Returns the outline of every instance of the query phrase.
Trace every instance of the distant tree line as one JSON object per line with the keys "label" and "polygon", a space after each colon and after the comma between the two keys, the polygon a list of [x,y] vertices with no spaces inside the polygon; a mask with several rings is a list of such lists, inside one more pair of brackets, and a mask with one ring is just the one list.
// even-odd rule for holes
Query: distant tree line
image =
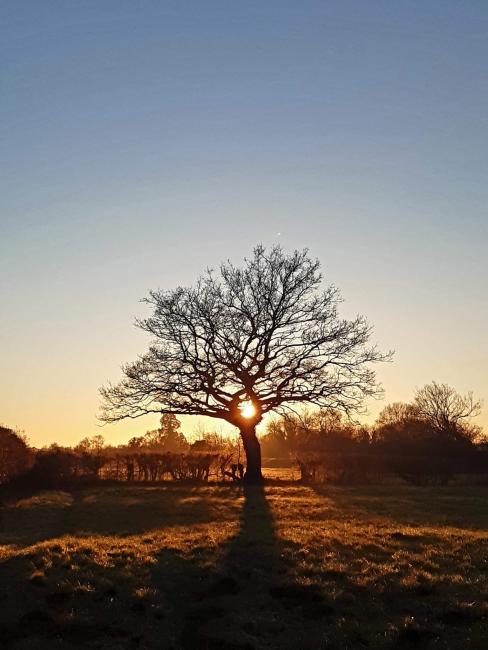
{"label": "distant tree line", "polygon": [[413,403],[392,403],[382,410],[373,426],[357,425],[344,419],[339,411],[323,410],[299,415],[290,415],[271,421],[261,441],[264,456],[279,458],[294,457],[300,470],[302,481],[346,483],[383,480],[391,474],[413,484],[445,483],[457,474],[483,474],[488,472],[488,447],[482,430],[471,421],[480,411],[480,402],[475,400],[470,392],[463,397],[448,385],[433,382],[417,391]]}
{"label": "distant tree line", "polygon": [[[302,482],[324,482],[348,484],[358,482],[381,482],[392,475],[413,484],[445,483],[458,474],[484,475],[488,473],[488,444],[482,430],[472,420],[480,412],[480,403],[469,393],[463,396],[449,386],[432,382],[416,392],[413,403],[392,403],[383,409],[372,426],[361,425],[346,419],[339,410],[327,409],[284,415],[269,422],[260,440],[263,454],[268,463],[278,466],[297,464]],[[190,444],[182,432],[180,422],[173,414],[163,414],[158,428],[132,438],[124,445],[108,446],[101,435],[85,438],[72,448],[55,445],[41,449],[30,448],[24,436],[7,427],[0,427],[0,484],[16,483],[34,487],[48,487],[94,480],[130,481],[195,480],[241,480],[245,469],[240,444],[215,433],[202,434],[200,439]]]}
{"label": "distant tree line", "polygon": [[205,433],[191,445],[180,430],[181,423],[174,415],[164,414],[160,421],[160,427],[130,439],[126,445],[113,446],[105,444],[103,436],[86,437],[73,447],[63,447],[57,444],[41,449],[29,448],[23,436],[13,430],[4,427],[0,427],[0,484],[16,483],[21,487],[54,487],[96,480],[131,481],[189,480],[208,481],[210,477],[222,480],[242,478],[243,466],[240,461],[241,453],[240,444],[214,433]]}

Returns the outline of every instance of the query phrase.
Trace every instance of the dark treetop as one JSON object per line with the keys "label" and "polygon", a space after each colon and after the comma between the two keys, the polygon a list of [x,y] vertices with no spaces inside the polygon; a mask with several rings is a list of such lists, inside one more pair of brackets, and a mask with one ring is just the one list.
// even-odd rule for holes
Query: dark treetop
{"label": "dark treetop", "polygon": [[102,419],[109,422],[154,413],[192,414],[221,418],[241,428],[243,418],[238,408],[243,400],[251,400],[256,410],[253,424],[258,423],[266,412],[305,402],[341,410],[348,413],[358,409],[366,397],[376,394],[378,389],[370,363],[389,358],[369,345],[370,327],[362,315],[350,320],[339,319],[337,308],[341,298],[335,286],[322,287],[318,261],[310,258],[307,250],[286,254],[279,246],[268,250],[259,245],[240,269],[229,262],[221,265],[219,274],[209,270],[191,287],[153,291],[146,300],[153,308],[152,316],[135,323],[152,336],[149,350],[136,361],[123,366],[124,377],[121,383],[100,389],[104,400]]}

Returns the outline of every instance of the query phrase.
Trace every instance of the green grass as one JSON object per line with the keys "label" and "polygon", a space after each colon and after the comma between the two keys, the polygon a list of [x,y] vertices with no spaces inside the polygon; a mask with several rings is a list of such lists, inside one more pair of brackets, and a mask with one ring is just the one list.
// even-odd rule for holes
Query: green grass
{"label": "green grass", "polygon": [[482,487],[420,488],[393,486],[351,488],[323,487],[314,489],[291,483],[244,489],[238,486],[207,485],[199,487],[168,483],[159,487],[119,486],[67,492],[48,492],[7,504],[0,516],[0,648],[82,648],[286,649],[408,648],[485,649],[488,636],[488,490]]}

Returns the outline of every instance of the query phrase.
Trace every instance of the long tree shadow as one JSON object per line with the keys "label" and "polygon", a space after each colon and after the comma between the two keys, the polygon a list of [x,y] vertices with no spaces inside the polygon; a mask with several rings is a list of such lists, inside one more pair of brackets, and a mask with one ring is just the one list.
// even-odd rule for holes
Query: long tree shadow
{"label": "long tree shadow", "polygon": [[322,592],[314,585],[296,583],[294,575],[294,568],[290,559],[293,554],[290,542],[286,543],[278,536],[264,486],[243,486],[244,501],[240,517],[239,530],[224,552],[221,560],[212,575],[205,576],[205,583],[196,596],[197,602],[187,610],[183,619],[181,640],[183,649],[198,648],[209,650],[249,649],[269,647],[271,638],[275,648],[319,647],[321,632],[320,621],[324,622],[332,612],[332,608],[325,600]]}
{"label": "long tree shadow", "polygon": [[159,593],[168,595],[173,590],[173,595],[167,600],[174,632],[175,648],[194,649],[194,648],[228,650],[256,647],[255,638],[259,622],[256,616],[262,596],[269,599],[269,587],[287,570],[281,555],[270,509],[262,486],[234,486],[234,497],[244,497],[240,514],[237,534],[229,542],[218,549],[215,562],[215,550],[211,546],[192,549],[192,553],[185,558],[179,554],[176,562],[175,554],[167,549],[161,549],[157,563],[152,570],[152,583]]}
{"label": "long tree shadow", "polygon": [[[238,532],[223,553],[221,559],[212,576],[207,576],[205,584],[196,597],[199,602],[186,613],[182,629],[182,647],[187,648],[254,647],[253,640],[260,627],[259,616],[263,599],[277,578],[287,572],[281,554],[269,505],[262,485],[242,487],[244,501],[240,515]],[[240,638],[236,638],[236,627],[240,632]]]}

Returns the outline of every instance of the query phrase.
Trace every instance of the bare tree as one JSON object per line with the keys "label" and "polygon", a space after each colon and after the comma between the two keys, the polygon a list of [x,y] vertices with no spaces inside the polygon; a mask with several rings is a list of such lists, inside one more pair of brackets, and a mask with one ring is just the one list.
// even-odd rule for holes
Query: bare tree
{"label": "bare tree", "polygon": [[469,420],[480,413],[481,401],[475,400],[471,391],[465,395],[459,394],[455,389],[446,384],[440,384],[434,381],[417,390],[413,406],[418,416],[428,422],[431,427],[437,432],[450,435],[455,438],[466,438],[470,431]]}
{"label": "bare tree", "polygon": [[320,290],[321,278],[319,262],[310,258],[307,250],[287,254],[278,246],[268,250],[258,245],[250,259],[245,259],[243,267],[237,267],[229,262],[222,264],[218,275],[209,269],[192,288],[180,287],[170,291],[154,290],[146,301],[153,307],[153,315],[135,323],[153,337],[148,352],[132,363],[123,366],[124,379],[118,384],[101,388],[103,400],[102,418],[106,423],[153,413],[204,415],[224,420],[239,428],[247,458],[246,481],[261,481],[261,454],[255,428],[266,413],[285,407],[307,403],[351,413],[360,408],[365,397],[377,394],[378,388],[370,363],[384,360],[390,357],[369,346],[370,328],[364,317],[358,316],[352,320],[339,319],[337,310],[340,297],[337,287],[330,285]]}

